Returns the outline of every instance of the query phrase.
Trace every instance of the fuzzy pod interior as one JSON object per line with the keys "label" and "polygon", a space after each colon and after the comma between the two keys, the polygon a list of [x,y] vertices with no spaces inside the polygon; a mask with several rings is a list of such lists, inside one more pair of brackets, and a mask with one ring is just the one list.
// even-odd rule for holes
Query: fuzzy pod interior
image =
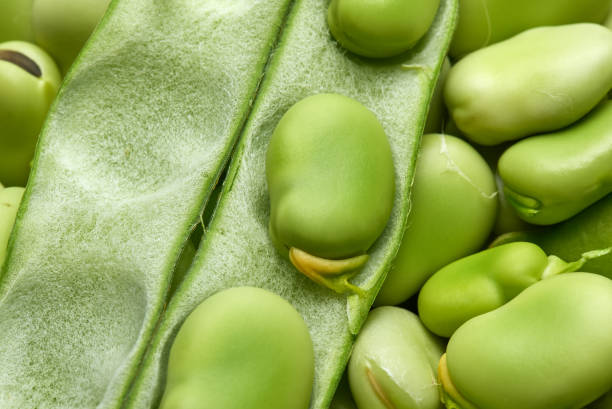
{"label": "fuzzy pod interior", "polygon": [[[347,361],[354,339],[364,320],[397,251],[410,205],[409,197],[418,146],[427,111],[427,104],[433,90],[455,22],[457,4],[453,1],[444,1],[431,30],[413,53],[382,63],[355,57],[340,47],[330,36],[325,21],[326,2],[319,0],[302,0],[294,3],[278,46],[273,55],[254,106],[232,161],[219,203],[191,269],[169,304],[143,363],[143,372],[135,384],[127,407],[134,408],[146,407],[159,391],[162,384],[167,351],[175,333],[189,312],[203,300],[224,288],[238,286],[259,286],[283,296],[301,313],[309,327],[315,350],[315,381],[311,408],[328,408]],[[307,96],[324,92],[340,93],[355,99],[373,111],[384,127],[390,141],[396,172],[396,191],[393,210],[388,226],[369,252],[371,257],[364,269],[351,281],[368,291],[366,297],[339,295],[314,283],[301,274],[274,248],[268,233],[269,201],[265,179],[265,159],[268,142],[280,118],[293,104]]]}
{"label": "fuzzy pod interior", "polygon": [[52,107],[40,139],[28,189],[16,223],[0,285],[0,408],[120,407],[166,302],[174,264],[228,158],[248,113],[269,54],[289,6],[287,0],[247,2],[119,0],[112,3],[108,14],[77,60]]}

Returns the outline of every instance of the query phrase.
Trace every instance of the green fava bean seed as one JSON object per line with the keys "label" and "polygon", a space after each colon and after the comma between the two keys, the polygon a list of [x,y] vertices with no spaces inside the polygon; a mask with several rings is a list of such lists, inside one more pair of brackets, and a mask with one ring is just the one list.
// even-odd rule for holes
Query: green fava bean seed
{"label": "green fava bean seed", "polygon": [[383,128],[373,113],[355,100],[336,94],[319,94],[304,99],[289,109],[279,122],[271,138],[266,157],[266,174],[271,203],[270,234],[278,249],[289,256],[296,268],[312,279],[338,292],[352,291],[359,293],[360,289],[348,283],[347,278],[366,262],[368,250],[384,229],[392,209],[394,190],[394,170],[390,147]]}
{"label": "green fava bean seed", "polygon": [[542,27],[528,30],[507,40],[472,53],[453,66],[446,81],[444,92],[445,102],[458,128],[474,142],[484,145],[492,145],[534,134],[556,130],[568,125],[582,117],[601,100],[612,86],[612,32],[601,25],[593,24],[576,24],[556,27]]}
{"label": "green fava bean seed", "polygon": [[417,1],[413,0],[392,0],[388,1],[368,0],[332,0],[328,10],[328,25],[333,36],[341,45],[356,54],[367,57],[380,58],[395,56],[412,48],[423,36],[431,25],[438,9],[440,1],[436,0]]}
{"label": "green fava bean seed", "polygon": [[46,49],[57,61],[63,73],[65,74],[105,12],[111,0],[33,0],[32,11],[33,28],[36,42]]}
{"label": "green fava bean seed", "polygon": [[443,129],[446,112],[443,97],[443,87],[451,67],[450,61],[447,56],[444,60],[429,106],[429,110],[424,129],[424,134],[441,132]]}
{"label": "green fava bean seed", "polygon": [[555,256],[547,257],[543,250],[534,244],[525,242],[515,242],[485,250],[451,263],[434,274],[425,284],[419,293],[418,302],[419,316],[428,329],[441,336],[449,337],[465,322],[474,317],[496,309],[512,299],[525,289],[542,279],[556,274],[578,270],[588,259],[608,254],[610,248],[586,253],[577,261],[568,264]]}
{"label": "green fava bean seed", "polygon": [[476,251],[481,248],[492,229],[497,209],[496,188],[493,173],[478,152],[463,140],[449,135],[429,134],[423,136],[413,186],[413,202],[407,225],[397,257],[376,300],[377,305],[399,304],[415,294],[434,272],[449,263]]}
{"label": "green fava bean seed", "polygon": [[599,23],[603,20],[610,7],[610,2],[606,0],[588,0],[574,1],[540,0],[536,1],[526,0],[461,0],[460,5],[458,23],[449,52],[451,56],[457,58],[483,47],[504,40],[525,30],[536,27],[586,22]]}
{"label": "green fava bean seed", "polygon": [[558,132],[530,137],[513,145],[501,157],[499,163],[499,171],[504,183],[504,189],[506,196],[521,218],[530,223],[542,225],[554,224],[570,218],[612,191],[612,101],[606,101],[579,122]]}
{"label": "green fava bean seed", "polygon": [[439,372],[448,408],[513,409],[579,409],[593,401],[612,387],[612,279],[589,273],[571,273],[544,280],[533,285],[503,307],[466,322],[450,339],[445,357],[440,361]]}
{"label": "green fava bean seed", "polygon": [[299,313],[286,301],[277,295],[266,290],[250,287],[239,287],[222,291],[208,298],[190,314],[178,332],[170,353],[166,391],[160,409],[308,409],[312,389],[314,366],[313,349],[307,327]]}
{"label": "green fava bean seed", "polygon": [[58,90],[61,79],[58,69],[52,59],[41,49],[33,44],[19,41],[13,41],[0,44],[0,147],[0,181],[6,185],[25,186],[30,169],[30,165],[34,152],[38,135],[50,105]]}
{"label": "green fava bean seed", "polygon": [[349,380],[354,399],[359,409],[437,409],[442,407],[436,378],[436,368],[444,350],[444,343],[428,331],[413,312],[396,307],[381,307],[371,311],[362,330],[356,340],[348,368]]}
{"label": "green fava bean seed", "polygon": [[17,212],[25,189],[21,187],[10,187],[8,188],[0,188],[0,266],[4,263],[8,241],[14,225]]}

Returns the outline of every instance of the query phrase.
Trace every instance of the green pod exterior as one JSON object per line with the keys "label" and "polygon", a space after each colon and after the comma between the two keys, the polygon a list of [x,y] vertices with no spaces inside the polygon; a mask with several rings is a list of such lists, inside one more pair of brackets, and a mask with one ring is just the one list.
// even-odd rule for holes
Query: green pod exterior
{"label": "green pod exterior", "polygon": [[465,322],[474,317],[493,310],[505,304],[526,288],[540,280],[548,262],[546,254],[537,246],[531,243],[518,242],[508,244],[483,251],[458,260],[437,271],[423,286],[418,297],[418,309],[420,318],[429,330],[441,336],[449,337]]}
{"label": "green pod exterior", "polygon": [[499,163],[499,172],[504,184],[504,189],[506,196],[522,219],[533,224],[545,225],[557,223],[570,218],[612,191],[612,101],[606,101],[595,109],[579,122],[558,132],[530,137],[511,146],[501,157]]}
{"label": "green pod exterior", "polygon": [[494,223],[497,207],[496,189],[492,171],[477,151],[464,141],[453,136],[438,134],[428,134],[423,137],[415,174],[412,199],[412,207],[408,219],[408,225],[395,261],[376,300],[376,305],[393,305],[401,303],[416,293],[430,276],[445,265],[480,249],[490,233]]}
{"label": "green pod exterior", "polygon": [[[495,246],[514,241],[528,241],[537,244],[548,254],[553,254],[564,260],[577,260],[583,253],[593,250],[604,249],[612,246],[612,194],[609,194],[577,215],[565,221],[555,225],[540,227],[534,230],[508,233],[497,238],[491,245]],[[582,266],[581,270],[602,275],[612,279],[612,254],[608,254],[589,260]]]}
{"label": "green pod exterior", "polygon": [[463,0],[460,4],[460,16],[449,52],[452,57],[458,58],[478,49],[511,37],[533,27],[559,25],[586,22],[601,23],[610,9],[610,2],[606,0],[584,0],[579,2],[568,0],[541,0],[537,1],[523,0]]}
{"label": "green pod exterior", "polygon": [[569,273],[538,282],[501,308],[472,319],[459,328],[449,341],[446,357],[449,379],[460,394],[477,409],[551,409],[556,408],[579,409],[593,401],[612,387],[612,287],[611,279],[589,273]]}
{"label": "green pod exterior", "polygon": [[339,94],[319,94],[302,100],[290,108],[279,122],[271,138],[266,157],[266,177],[270,194],[270,233],[281,249],[294,247],[316,256],[328,259],[340,259],[365,254],[386,226],[393,205],[394,187],[394,172],[391,151],[384,129],[374,114],[357,101]]}
{"label": "green pod exterior", "polygon": [[384,1],[368,0],[331,0],[328,11],[328,25],[333,36],[342,46],[356,54],[366,57],[383,58],[398,55],[412,48],[424,35],[431,26],[439,6],[440,0],[413,1],[397,0]]}
{"label": "green pod exterior", "polygon": [[437,364],[444,351],[444,342],[429,332],[423,325],[416,314],[398,307],[382,307],[372,310],[356,340],[348,368],[348,373],[351,390],[358,409],[442,409],[438,386],[435,381]]}
{"label": "green pod exterior", "polygon": [[541,27],[528,30],[509,39],[477,51],[464,58],[452,67],[446,82],[444,96],[449,111],[459,129],[474,142],[484,145],[492,145],[534,134],[556,130],[568,125],[585,115],[603,98],[612,86],[612,32],[601,25],[587,23],[552,27]]}
{"label": "green pod exterior", "polygon": [[244,409],[308,409],[313,383],[314,361],[312,345],[307,327],[300,315],[289,303],[279,296],[263,289],[248,287],[240,287],[222,291],[208,298],[191,313],[181,327],[172,346],[168,366],[167,386],[159,409]]}
{"label": "green pod exterior", "polygon": [[20,41],[11,41],[0,44],[0,121],[1,125],[0,130],[0,182],[8,186],[25,186],[30,172],[31,164],[38,137],[50,106],[58,91],[62,79],[55,63],[43,49],[31,43]]}

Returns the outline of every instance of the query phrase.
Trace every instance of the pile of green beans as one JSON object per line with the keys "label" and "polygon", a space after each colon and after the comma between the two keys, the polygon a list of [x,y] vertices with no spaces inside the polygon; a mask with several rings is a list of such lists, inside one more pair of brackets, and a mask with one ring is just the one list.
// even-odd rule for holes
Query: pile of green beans
{"label": "pile of green beans", "polygon": [[0,402],[1,408],[328,409],[612,409],[612,84],[612,5],[609,0],[520,2],[496,0],[354,0],[185,1],[179,0],[6,0],[0,7],[0,180],[0,193]]}

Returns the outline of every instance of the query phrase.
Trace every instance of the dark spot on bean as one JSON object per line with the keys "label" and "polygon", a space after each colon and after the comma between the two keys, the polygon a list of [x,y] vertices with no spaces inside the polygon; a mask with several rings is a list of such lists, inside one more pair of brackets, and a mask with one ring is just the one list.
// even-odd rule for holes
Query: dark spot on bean
{"label": "dark spot on bean", "polygon": [[38,64],[27,56],[19,52],[11,50],[0,50],[0,60],[6,61],[15,64],[29,73],[34,76],[40,78],[42,74],[41,70]]}

